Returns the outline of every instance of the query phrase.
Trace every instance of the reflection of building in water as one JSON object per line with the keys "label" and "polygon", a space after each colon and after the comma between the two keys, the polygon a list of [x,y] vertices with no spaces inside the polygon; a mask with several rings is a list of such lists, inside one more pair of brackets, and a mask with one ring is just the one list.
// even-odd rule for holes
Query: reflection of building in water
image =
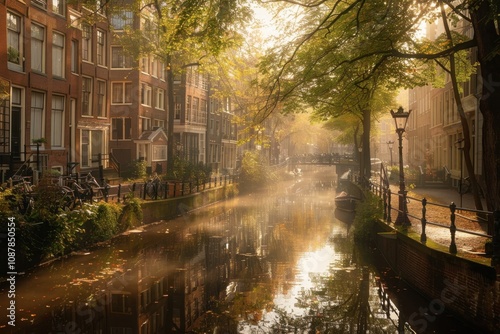
{"label": "reflection of building in water", "polygon": [[[167,297],[165,289],[166,267],[164,262],[159,261],[162,252],[159,246],[148,249],[143,249],[138,256],[129,261],[133,265],[121,267],[117,264],[114,270],[110,269],[113,265],[101,270],[102,276],[111,275],[106,279],[97,279],[97,277],[75,277],[70,285],[65,287],[67,294],[63,297],[68,300],[64,305],[52,307],[50,324],[37,323],[36,333],[80,333],[145,334],[163,333],[167,332],[166,320],[167,310]],[[85,273],[83,269],[77,272]]]}

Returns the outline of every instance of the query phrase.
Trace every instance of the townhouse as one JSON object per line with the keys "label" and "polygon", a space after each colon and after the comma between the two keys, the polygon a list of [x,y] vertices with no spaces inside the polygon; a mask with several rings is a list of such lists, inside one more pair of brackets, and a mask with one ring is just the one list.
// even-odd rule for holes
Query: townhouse
{"label": "townhouse", "polygon": [[[100,169],[114,169],[115,174],[122,172],[135,161],[145,161],[149,172],[166,172],[167,160],[168,88],[165,61],[148,55],[135,60],[118,39],[127,27],[150,34],[155,28],[146,10],[139,16],[123,7],[107,16],[104,8],[90,9],[77,4],[68,5],[64,0],[39,1],[4,0],[0,4],[0,113],[0,181],[4,181],[13,174],[33,170],[36,176],[48,170],[56,170],[61,174],[94,172]],[[175,83],[174,138],[174,151],[183,158],[194,163],[207,163],[207,153],[210,149],[211,162],[216,169],[235,167],[236,127],[232,121],[232,114],[229,108],[218,111],[209,112],[209,76],[195,67],[188,67]],[[209,136],[220,144],[210,146],[207,136],[209,122],[208,113],[219,116],[219,121],[210,121],[213,131]]]}

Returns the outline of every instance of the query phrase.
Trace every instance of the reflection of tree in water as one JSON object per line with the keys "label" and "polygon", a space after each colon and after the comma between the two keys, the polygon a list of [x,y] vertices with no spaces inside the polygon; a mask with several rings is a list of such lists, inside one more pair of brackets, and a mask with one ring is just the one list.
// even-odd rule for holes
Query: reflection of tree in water
{"label": "reflection of tree in water", "polygon": [[314,286],[310,289],[303,289],[294,306],[305,311],[303,315],[291,314],[282,309],[275,308],[276,320],[273,324],[266,327],[274,333],[285,333],[291,330],[310,333],[385,333],[395,331],[391,321],[385,318],[377,296],[370,297],[370,286],[374,286],[368,267],[357,267],[350,265],[349,257],[358,257],[352,253],[352,243],[351,246],[351,256],[346,257],[341,256],[331,265],[328,273],[311,275],[311,279]]}

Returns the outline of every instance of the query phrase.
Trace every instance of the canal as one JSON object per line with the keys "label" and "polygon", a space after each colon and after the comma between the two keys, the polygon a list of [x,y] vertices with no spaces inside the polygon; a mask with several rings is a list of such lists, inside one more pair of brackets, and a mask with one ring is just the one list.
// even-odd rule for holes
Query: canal
{"label": "canal", "polygon": [[7,325],[9,312],[8,285],[1,288],[0,303],[3,315],[0,324],[0,333],[99,333],[122,334],[185,333],[399,333],[475,333],[443,310],[433,311],[433,304],[413,292],[389,270],[374,250],[352,242],[353,215],[335,209],[336,176],[331,167],[319,167],[305,170],[302,176],[282,183],[268,190],[193,210],[184,206],[179,210],[186,213],[171,221],[162,221],[131,231],[95,248],[51,263],[16,277],[14,327]]}

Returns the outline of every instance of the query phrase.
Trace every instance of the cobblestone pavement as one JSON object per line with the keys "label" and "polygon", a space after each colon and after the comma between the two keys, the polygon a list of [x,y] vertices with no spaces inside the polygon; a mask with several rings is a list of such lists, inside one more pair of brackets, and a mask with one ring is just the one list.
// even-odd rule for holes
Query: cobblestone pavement
{"label": "cobblestone pavement", "polygon": [[[472,194],[465,194],[461,196],[454,188],[415,188],[408,191],[409,200],[407,205],[413,232],[421,234],[422,228],[421,222],[422,212],[422,204],[421,200],[425,197],[428,202],[426,208],[426,221],[444,225],[444,227],[426,224],[426,234],[427,238],[448,248],[451,242],[451,233],[449,228],[451,224],[450,216],[451,212],[449,205],[453,202],[459,207],[474,209],[474,204]],[[487,233],[487,222],[479,219],[475,213],[464,210],[457,210],[455,224],[458,229],[455,236],[455,241],[459,254],[472,257],[484,257],[484,246],[487,241],[492,239],[481,236],[459,231],[464,230],[486,235]],[[397,193],[399,186],[391,186],[392,195],[391,204],[393,208],[391,216],[393,223],[397,217],[398,199]]]}

